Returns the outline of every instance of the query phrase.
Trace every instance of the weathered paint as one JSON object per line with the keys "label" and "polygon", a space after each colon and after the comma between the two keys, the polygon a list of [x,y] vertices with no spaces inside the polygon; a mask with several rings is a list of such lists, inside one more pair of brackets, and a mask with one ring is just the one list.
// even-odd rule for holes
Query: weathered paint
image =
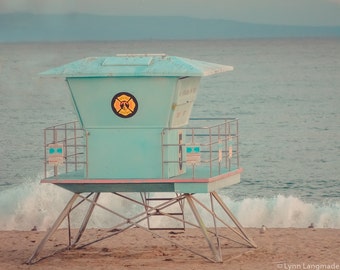
{"label": "weathered paint", "polygon": [[90,57],[73,62],[41,73],[41,75],[47,76],[72,77],[137,77],[141,76],[154,77],[161,77],[165,76],[170,77],[195,76],[208,76],[214,74],[233,70],[233,67],[229,66],[212,63],[174,56],[170,56],[159,54],[150,54],[140,55],[120,55],[109,57]]}
{"label": "weathered paint", "polygon": [[[47,76],[65,77],[68,84],[75,110],[86,135],[87,159],[86,169],[80,177],[89,180],[102,179],[141,179],[142,182],[131,187],[130,182],[125,183],[111,182],[110,186],[106,183],[93,182],[89,183],[78,181],[65,185],[58,181],[54,183],[76,192],[80,190],[95,191],[113,191],[117,189],[129,191],[147,191],[149,185],[150,191],[172,191],[188,189],[193,189],[194,182],[177,184],[166,181],[186,174],[186,163],[181,161],[186,160],[185,141],[185,130],[171,130],[171,128],[184,128],[188,123],[197,94],[201,77],[232,70],[231,66],[222,65],[162,54],[149,54],[145,55],[119,55],[111,57],[91,57],[83,59],[43,72],[42,75]],[[197,186],[197,191],[208,192],[209,188],[207,182]],[[148,183],[145,179],[163,179],[158,183]],[[205,174],[196,173],[195,178],[208,178]],[[164,148],[164,144],[177,146]],[[172,162],[164,163],[164,159]],[[168,133],[163,134],[166,128]]]}

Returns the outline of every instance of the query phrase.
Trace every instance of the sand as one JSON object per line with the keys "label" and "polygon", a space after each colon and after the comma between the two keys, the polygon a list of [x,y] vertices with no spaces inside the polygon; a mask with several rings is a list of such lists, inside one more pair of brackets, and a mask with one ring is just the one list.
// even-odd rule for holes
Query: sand
{"label": "sand", "polygon": [[[247,247],[224,239],[221,244],[223,257],[223,263],[214,263],[183,249],[172,243],[138,228],[133,228],[115,236],[80,249],[67,250],[46,258],[32,265],[25,264],[26,260],[30,257],[45,233],[41,231],[0,231],[0,269],[95,269],[189,269],[201,270],[228,269],[328,269],[340,269],[340,229],[333,229],[270,228],[264,233],[260,233],[260,228],[246,228],[247,233],[254,239],[258,246],[256,249]],[[194,249],[210,256],[210,251],[205,240],[197,229],[189,229],[184,232],[180,231],[165,231],[159,232],[189,248]],[[65,246],[68,240],[68,232],[64,228],[56,232],[47,243],[40,255],[44,256]],[[99,229],[88,229],[81,240],[94,239],[104,232]]]}

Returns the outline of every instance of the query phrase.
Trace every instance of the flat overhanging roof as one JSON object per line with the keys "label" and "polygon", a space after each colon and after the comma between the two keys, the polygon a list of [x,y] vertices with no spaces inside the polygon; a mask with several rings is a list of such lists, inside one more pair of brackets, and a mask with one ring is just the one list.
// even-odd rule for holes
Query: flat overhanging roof
{"label": "flat overhanging roof", "polygon": [[121,54],[111,57],[89,57],[58,67],[46,71],[40,74],[44,76],[61,77],[138,77],[172,77],[195,76],[202,77],[233,70],[232,66],[217,64],[208,62],[173,56],[169,56],[164,54]]}

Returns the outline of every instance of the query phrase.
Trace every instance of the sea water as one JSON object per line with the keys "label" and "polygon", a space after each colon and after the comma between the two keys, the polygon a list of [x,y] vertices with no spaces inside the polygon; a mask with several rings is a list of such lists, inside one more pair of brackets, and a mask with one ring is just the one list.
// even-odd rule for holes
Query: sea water
{"label": "sea water", "polygon": [[[1,127],[0,146],[0,230],[25,230],[36,226],[43,230],[51,224],[72,194],[53,185],[39,184],[43,170],[43,129],[49,126],[76,120],[66,84],[61,78],[39,78],[39,72],[88,56],[110,56],[119,53],[162,53],[234,66],[234,71],[203,78],[196,102],[192,113],[192,117],[238,117],[240,122],[240,159],[244,172],[241,177],[241,183],[219,191],[223,199],[244,226],[258,227],[264,224],[270,227],[306,227],[313,222],[316,227],[340,228],[340,39],[264,39],[185,41],[140,41],[116,42],[0,44],[0,121]],[[110,226],[110,220],[104,215],[96,215],[90,226]]]}

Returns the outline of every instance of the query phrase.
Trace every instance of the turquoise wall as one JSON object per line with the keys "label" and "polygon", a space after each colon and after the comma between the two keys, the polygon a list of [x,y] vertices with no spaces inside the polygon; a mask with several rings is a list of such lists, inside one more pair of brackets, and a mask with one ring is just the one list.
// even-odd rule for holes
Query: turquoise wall
{"label": "turquoise wall", "polygon": [[[177,79],[172,77],[154,77],[150,78],[144,77],[114,77],[112,78],[69,78],[67,79],[76,108],[84,128],[116,128],[121,127],[125,128],[134,127],[164,127],[168,125],[169,118],[174,90],[176,86]],[[111,106],[112,97],[119,92],[129,92],[138,100],[138,111],[132,118],[121,118],[116,116],[113,112]]]}
{"label": "turquoise wall", "polygon": [[[185,152],[184,147],[178,146],[180,140],[185,144],[185,133],[179,134],[179,130],[171,130],[166,132],[163,137],[164,143],[177,145],[162,148],[162,132],[164,128],[185,126],[187,124],[198,89],[200,77],[187,77],[183,78],[173,77],[106,77],[102,78],[93,77],[89,78],[67,78],[76,112],[83,127],[87,131],[88,159],[87,178],[107,178],[111,179],[130,178],[168,178],[185,173],[185,164],[177,162],[185,159]],[[125,92],[134,97],[133,109],[135,114],[130,117],[123,117],[115,112],[113,101],[115,96]],[[163,159],[171,163],[162,164]]]}

